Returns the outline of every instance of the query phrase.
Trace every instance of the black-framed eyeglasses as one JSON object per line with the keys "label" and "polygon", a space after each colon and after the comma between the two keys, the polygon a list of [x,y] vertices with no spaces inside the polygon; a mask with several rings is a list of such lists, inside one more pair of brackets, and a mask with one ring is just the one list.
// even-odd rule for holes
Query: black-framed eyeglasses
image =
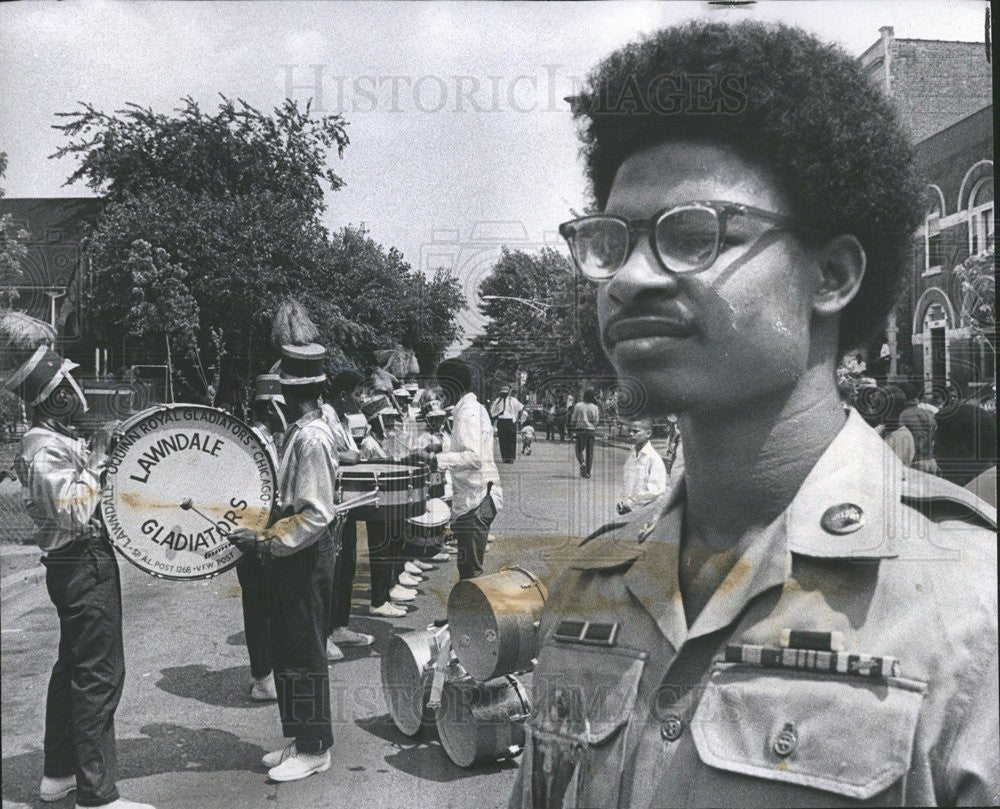
{"label": "black-framed eyeglasses", "polygon": [[[730,218],[740,216],[762,220],[775,226],[765,230],[785,229],[814,234],[816,230],[802,225],[789,216],[739,203],[712,200],[685,203],[662,209],[647,219],[636,220],[608,214],[591,215],[564,223],[559,226],[560,235],[567,241],[574,261],[583,275],[594,281],[609,280],[625,264],[635,247],[639,233],[648,233],[651,249],[664,269],[674,273],[695,273],[708,269],[716,260],[727,235],[727,225]],[[763,233],[755,234],[754,239],[761,237]]]}

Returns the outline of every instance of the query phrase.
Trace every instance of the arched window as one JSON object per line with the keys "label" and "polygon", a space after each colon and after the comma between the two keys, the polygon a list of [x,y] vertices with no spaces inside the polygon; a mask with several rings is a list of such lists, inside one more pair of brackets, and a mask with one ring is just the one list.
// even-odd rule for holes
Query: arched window
{"label": "arched window", "polygon": [[969,248],[970,254],[975,254],[987,250],[994,240],[995,221],[994,216],[994,196],[995,190],[992,176],[988,176],[981,179],[974,185],[969,197],[968,220]]}
{"label": "arched window", "polygon": [[925,216],[923,232],[924,238],[925,274],[930,274],[939,271],[944,263],[944,250],[943,237],[941,232],[940,219],[944,215],[943,204],[939,189],[931,185],[925,192]]}

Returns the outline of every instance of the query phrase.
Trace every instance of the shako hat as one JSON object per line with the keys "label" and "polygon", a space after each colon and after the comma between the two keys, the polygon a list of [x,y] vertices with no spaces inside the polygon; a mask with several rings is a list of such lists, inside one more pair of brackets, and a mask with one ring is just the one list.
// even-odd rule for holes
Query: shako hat
{"label": "shako hat", "polygon": [[316,343],[310,343],[303,345],[295,345],[287,344],[281,346],[281,359],[279,367],[280,385],[302,385],[326,382],[325,363],[327,354],[324,346]]}
{"label": "shako hat", "polygon": [[255,401],[267,401],[271,400],[284,403],[284,399],[281,389],[281,377],[277,374],[263,374],[255,377]]}
{"label": "shako hat", "polygon": [[380,395],[372,398],[363,403],[361,407],[362,411],[368,422],[379,416],[392,415],[400,415],[397,409],[393,407],[387,396]]}
{"label": "shako hat", "polygon": [[29,405],[37,405],[46,399],[64,378],[68,378],[82,398],[82,392],[68,373],[79,366],[75,363],[62,357],[48,345],[39,345],[24,362],[3,380],[3,387],[16,393]]}

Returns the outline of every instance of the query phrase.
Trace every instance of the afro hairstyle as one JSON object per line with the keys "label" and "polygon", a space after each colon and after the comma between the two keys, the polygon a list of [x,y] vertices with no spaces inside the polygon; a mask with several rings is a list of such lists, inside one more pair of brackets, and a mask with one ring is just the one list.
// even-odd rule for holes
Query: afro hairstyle
{"label": "afro hairstyle", "polygon": [[864,246],[868,267],[858,293],[840,315],[840,349],[844,351],[864,344],[881,328],[900,288],[912,235],[920,220],[919,187],[914,176],[912,150],[892,102],[875,87],[856,60],[836,45],[825,44],[800,28],[746,21],[736,24],[694,21],[645,36],[611,54],[593,69],[581,94],[571,100],[578,123],[590,189],[599,210],[604,210],[617,169],[631,154],[675,138],[703,140],[728,146],[744,159],[772,171],[801,223],[826,235],[853,234]]}

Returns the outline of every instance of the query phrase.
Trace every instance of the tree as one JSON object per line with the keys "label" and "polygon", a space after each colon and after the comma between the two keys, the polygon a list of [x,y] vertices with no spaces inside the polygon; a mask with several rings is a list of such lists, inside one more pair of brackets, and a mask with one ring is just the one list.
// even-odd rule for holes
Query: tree
{"label": "tree", "polygon": [[[172,117],[133,105],[109,115],[85,103],[80,111],[60,115],[68,121],[57,126],[71,141],[52,156],[78,158],[79,164],[66,183],[82,181],[107,197],[103,215],[87,242],[93,272],[88,304],[100,338],[114,350],[122,345],[120,363],[167,359],[180,397],[213,399],[216,391],[243,387],[274,360],[268,341],[272,312],[283,297],[291,293],[308,300],[328,298],[329,280],[322,273],[327,234],[319,219],[323,209],[323,184],[337,190],[344,182],[326,164],[328,150],[335,147],[339,156],[348,144],[345,121],[336,114],[316,119],[289,100],[268,116],[243,102],[223,98],[216,112],[208,115],[189,97]],[[323,304],[317,318],[326,338],[349,329],[336,306]]]}
{"label": "tree", "polygon": [[481,310],[488,320],[484,331],[473,340],[472,346],[486,358],[485,374],[499,379],[512,380],[519,370],[527,371],[537,386],[561,380],[574,389],[590,378],[612,379],[614,374],[600,346],[596,307],[596,287],[580,279],[568,258],[552,248],[543,248],[537,255],[503,248],[500,259],[480,285]]}
{"label": "tree", "polygon": [[[29,236],[28,232],[22,228],[15,231],[12,222],[13,217],[9,214],[4,214],[0,219],[0,315],[13,304],[17,297],[15,286],[22,276],[21,262],[28,255],[25,243]],[[5,175],[7,164],[7,154],[0,151],[0,180]],[[0,200],[4,195],[4,191],[0,187]]]}

